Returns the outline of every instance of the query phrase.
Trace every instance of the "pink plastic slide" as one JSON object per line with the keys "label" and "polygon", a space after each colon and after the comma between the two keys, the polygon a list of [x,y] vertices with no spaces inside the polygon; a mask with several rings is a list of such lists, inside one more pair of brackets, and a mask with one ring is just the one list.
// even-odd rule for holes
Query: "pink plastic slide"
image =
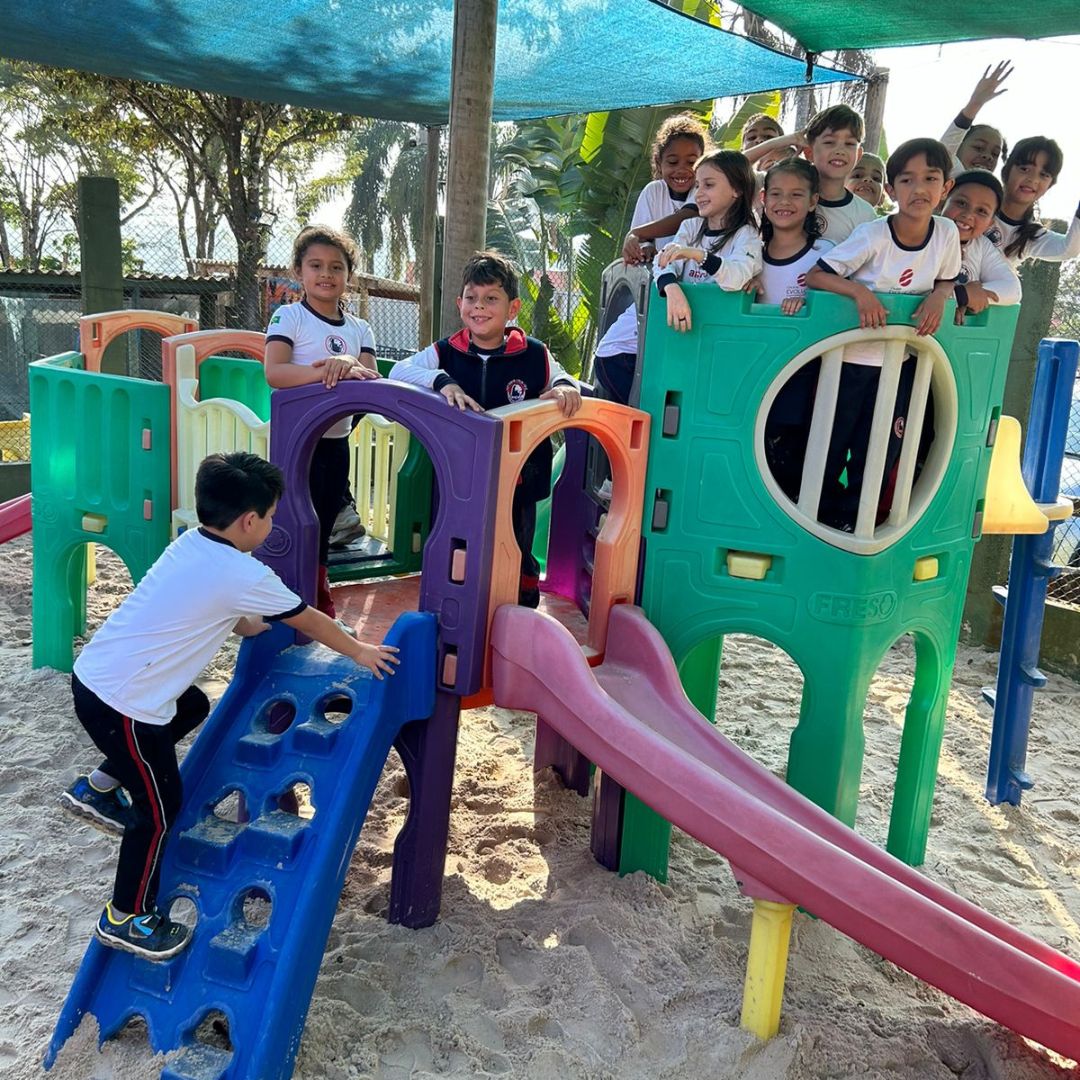
{"label": "pink plastic slide", "polygon": [[0,504],[0,543],[4,543],[29,531],[32,527],[31,512],[31,496],[27,494]]}
{"label": "pink plastic slide", "polygon": [[569,632],[551,617],[521,607],[505,606],[496,611],[492,629],[494,699],[499,706],[534,711],[598,767],[670,821],[728,859],[744,889],[752,895],[794,902],[913,974],[1008,1027],[1070,1058],[1080,1059],[1080,964],[935,884],[859,836],[764,769],[717,732],[686,699],[666,645],[639,608],[621,604],[611,610],[604,663],[592,670]]}

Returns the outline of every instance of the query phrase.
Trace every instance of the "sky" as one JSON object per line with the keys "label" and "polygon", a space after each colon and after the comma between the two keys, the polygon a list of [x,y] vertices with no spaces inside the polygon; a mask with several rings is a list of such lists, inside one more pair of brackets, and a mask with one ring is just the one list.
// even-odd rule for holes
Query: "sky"
{"label": "sky", "polygon": [[1006,92],[983,108],[978,119],[1000,128],[1010,146],[1023,136],[1044,135],[1055,139],[1063,149],[1064,167],[1057,183],[1040,204],[1040,217],[1069,219],[1075,214],[1080,193],[1080,125],[1077,121],[1077,70],[1080,66],[1080,36],[1027,41],[1013,39],[877,50],[874,54],[878,65],[890,71],[885,107],[885,134],[892,149],[908,138],[927,135],[940,136],[951,119],[960,111],[987,66],[1009,58],[1016,64]]}

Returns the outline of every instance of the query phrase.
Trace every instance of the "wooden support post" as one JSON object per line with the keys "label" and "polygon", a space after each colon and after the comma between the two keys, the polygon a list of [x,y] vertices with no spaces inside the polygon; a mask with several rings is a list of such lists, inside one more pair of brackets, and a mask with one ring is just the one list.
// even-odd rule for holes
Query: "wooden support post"
{"label": "wooden support post", "polygon": [[884,110],[890,70],[886,68],[874,68],[868,84],[864,114],[864,132],[863,147],[865,152],[879,154],[883,128]]}
{"label": "wooden support post", "polygon": [[423,226],[419,253],[420,291],[418,348],[422,348],[439,337],[439,329],[435,324],[436,267],[435,262],[438,213],[438,183],[440,159],[440,127],[430,125],[426,130],[426,152],[424,181]]}
{"label": "wooden support post", "polygon": [[444,233],[440,330],[444,333],[452,332],[458,324],[456,305],[461,269],[471,254],[485,246],[498,0],[455,0],[446,215]]}
{"label": "wooden support post", "polygon": [[[79,176],[78,191],[82,312],[88,314],[118,310],[124,306],[121,248],[119,187],[116,178],[106,177]],[[112,344],[102,358],[101,369],[103,373],[127,375],[127,354],[124,341]]]}

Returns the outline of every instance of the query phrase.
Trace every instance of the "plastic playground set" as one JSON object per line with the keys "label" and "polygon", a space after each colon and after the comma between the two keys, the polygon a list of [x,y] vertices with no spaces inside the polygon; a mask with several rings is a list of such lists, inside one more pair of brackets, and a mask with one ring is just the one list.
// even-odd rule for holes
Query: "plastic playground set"
{"label": "plastic playground set", "polygon": [[[74,637],[86,628],[86,586],[93,543],[109,545],[137,581],[178,531],[193,524],[193,473],[206,453],[243,448],[268,456],[286,471],[286,492],[260,557],[310,603],[316,590],[317,526],[305,483],[314,443],[336,418],[364,414],[353,434],[353,489],[368,536],[334,556],[335,604],[364,637],[400,646],[400,674],[383,682],[281,626],[243,643],[233,680],[182,764],[185,802],[165,853],[159,902],[193,904],[197,923],[190,947],[159,965],[90,943],[49,1046],[47,1066],[89,1012],[105,1040],[142,1016],[154,1051],[178,1051],[161,1074],[170,1080],[289,1077],[347,868],[389,748],[397,748],[409,781],[410,813],[395,843],[389,919],[413,928],[431,925],[439,915],[460,710],[487,702],[537,713],[535,762],[593,801],[593,853],[606,868],[665,876],[671,823],[723,855],[753,907],[742,1024],[764,1038],[776,1033],[795,904],[982,1013],[1059,1052],[1080,1059],[1080,965],[912,870],[924,860],[946,705],[974,545],[984,532],[1015,533],[987,797],[1017,803],[1030,782],[1024,761],[1054,523],[1069,512],[1057,495],[1069,395],[1079,350],[1075,342],[1043,342],[1021,474],[1018,424],[999,412],[1017,309],[993,309],[919,339],[909,322],[918,298],[883,297],[891,318],[884,331],[858,331],[845,299],[816,292],[798,317],[707,286],[689,286],[695,330],[678,336],[666,327],[662,304],[647,311],[637,410],[590,396],[569,424],[553,402],[528,402],[483,414],[459,413],[433,393],[383,379],[268,392],[261,364],[262,334],[209,330],[161,312],[121,311],[82,319],[79,350],[30,365],[32,496],[0,507],[1,540],[34,528],[33,664],[71,670]],[[920,460],[917,439],[905,440],[887,516],[868,481],[852,534],[826,528],[815,520],[845,343],[875,333],[887,342],[865,473],[881,478],[901,365],[916,363],[908,430],[919,431],[932,400],[934,439]],[[712,727],[723,638],[749,632],[783,647],[802,671],[805,685],[784,783]],[[916,677],[904,724],[886,852],[853,832],[863,755],[862,714],[870,681],[888,648],[905,633],[916,641]],[[541,611],[516,607],[520,558],[509,517],[514,484],[532,449],[561,430],[560,469],[536,544],[546,566]],[[798,501],[783,494],[764,457],[764,423],[777,392],[799,368],[820,358],[821,369]],[[162,383],[100,373],[100,356],[113,340],[136,329],[162,334]],[[310,786],[314,817],[289,812],[280,797],[298,782]],[[229,1050],[195,1036],[209,1014],[228,1024]],[[598,443],[611,465],[611,504],[598,498]]]}

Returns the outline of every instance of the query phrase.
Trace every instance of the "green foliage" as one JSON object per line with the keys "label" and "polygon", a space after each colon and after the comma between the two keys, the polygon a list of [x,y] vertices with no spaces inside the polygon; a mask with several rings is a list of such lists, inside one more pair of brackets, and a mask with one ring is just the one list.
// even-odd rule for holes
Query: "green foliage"
{"label": "green foliage", "polygon": [[733,116],[713,131],[713,138],[717,146],[727,149],[741,150],[741,135],[743,127],[751,116],[762,113],[778,120],[782,104],[782,94],[778,91],[767,91],[747,96]]}

